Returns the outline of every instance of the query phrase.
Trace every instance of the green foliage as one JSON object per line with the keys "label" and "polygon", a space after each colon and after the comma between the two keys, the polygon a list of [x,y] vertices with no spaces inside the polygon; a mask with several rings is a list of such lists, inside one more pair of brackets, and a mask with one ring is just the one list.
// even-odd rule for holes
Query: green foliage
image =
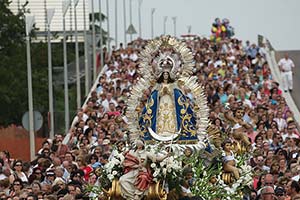
{"label": "green foliage", "polygon": [[194,172],[195,181],[191,189],[193,194],[197,196],[201,196],[203,198],[207,200],[216,200],[223,199],[234,200],[238,200],[242,199],[243,192],[248,188],[248,183],[246,180],[251,179],[249,172],[244,169],[246,161],[248,157],[246,156],[238,156],[237,159],[238,163],[237,166],[242,168],[242,172],[241,176],[248,177],[248,179],[241,179],[235,182],[231,185],[225,185],[221,179],[222,169],[222,162],[219,161],[213,162],[208,167],[204,160],[198,159],[200,155],[199,154],[192,157],[195,159],[191,162],[191,166]]}
{"label": "green foliage", "polygon": [[[94,200],[98,199],[98,196],[100,196],[102,192],[102,189],[103,188],[99,187],[93,185],[89,185],[89,184],[85,186],[85,193],[88,194],[95,194],[88,197],[91,199],[96,199]],[[93,196],[95,197],[90,197]]]}
{"label": "green foliage", "polygon": [[[28,110],[27,73],[27,62],[25,36],[25,20],[24,13],[27,12],[24,5],[17,15],[11,12],[8,7],[10,3],[8,0],[0,1],[0,35],[1,33],[0,42],[0,77],[0,88],[1,92],[0,99],[0,125],[5,127],[12,123],[17,124],[21,124],[22,114]],[[45,117],[48,110],[48,56],[47,43],[40,42],[36,43],[31,42],[31,54],[32,74],[33,98],[34,110],[39,110]],[[63,66],[63,61],[62,44],[52,45],[53,66]],[[54,88],[54,95],[57,102],[64,102],[63,92],[62,88]],[[68,58],[69,61],[74,60],[74,48],[70,47],[73,49],[69,52]],[[57,108],[58,111],[63,109],[61,108]],[[74,104],[70,104],[71,107]]]}
{"label": "green foliage", "polygon": [[20,12],[16,15],[11,12],[8,8],[10,3],[8,0],[4,0],[0,2],[0,37],[0,61],[1,59],[0,68],[0,77],[1,75],[0,84],[0,88],[1,92],[0,99],[0,108],[1,112],[0,117],[0,125],[5,126],[18,120],[22,117],[22,114],[26,111],[27,101],[27,88],[26,90],[27,82],[26,54],[25,37],[25,30],[24,13]]}

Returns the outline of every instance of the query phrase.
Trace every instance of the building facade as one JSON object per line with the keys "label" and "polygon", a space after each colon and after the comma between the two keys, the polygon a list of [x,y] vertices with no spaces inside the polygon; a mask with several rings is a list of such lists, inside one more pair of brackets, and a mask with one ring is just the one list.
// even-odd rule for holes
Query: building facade
{"label": "building facade", "polygon": [[[38,28],[40,32],[47,32],[47,9],[56,9],[50,26],[51,31],[55,31],[59,32],[63,31],[63,23],[62,0],[12,0],[12,3],[10,5],[11,10],[16,14],[20,8],[21,9],[24,4],[28,2],[26,9],[30,10],[30,15],[35,15],[35,22],[36,28]],[[90,29],[89,28],[89,1],[84,0],[80,0],[76,8],[77,14],[77,28],[81,33],[84,29],[84,2],[85,4],[85,10],[86,30]],[[71,0],[71,5],[68,10],[66,14],[66,31],[74,31],[75,27],[74,10],[74,0]]]}

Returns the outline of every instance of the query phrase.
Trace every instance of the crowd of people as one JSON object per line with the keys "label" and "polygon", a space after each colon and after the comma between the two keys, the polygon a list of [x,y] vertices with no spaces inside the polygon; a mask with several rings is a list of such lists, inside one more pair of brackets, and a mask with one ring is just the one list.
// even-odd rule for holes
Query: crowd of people
{"label": "crowd of people", "polygon": [[[222,134],[227,134],[227,129],[236,129],[229,116],[235,117],[236,110],[242,111],[241,120],[250,125],[245,127],[243,135],[248,139],[252,156],[249,162],[254,172],[251,194],[243,196],[245,200],[266,199],[293,200],[300,199],[300,156],[299,141],[300,135],[293,117],[293,113],[288,107],[280,89],[279,84],[273,80],[270,69],[265,57],[266,51],[264,47],[260,47],[247,41],[245,45],[239,39],[224,39],[216,43],[205,38],[195,38],[184,41],[193,52],[195,61],[194,75],[198,76],[198,81],[204,86],[210,111],[209,117],[213,124],[221,130]],[[110,53],[104,51],[105,64],[101,72],[97,87],[92,93],[86,104],[77,114],[74,120],[74,125],[67,134],[56,134],[54,140],[46,139],[38,153],[36,159],[29,162],[11,158],[8,151],[0,151],[0,199],[48,199],[88,199],[97,195],[94,191],[86,192],[90,186],[97,185],[100,174],[95,170],[108,162],[114,148],[129,145],[130,136],[127,129],[128,121],[124,114],[126,110],[126,102],[131,88],[141,77],[138,72],[139,64],[139,52],[146,44],[147,40],[137,39],[126,47],[122,45]],[[147,99],[150,92],[146,91],[143,99]]]}

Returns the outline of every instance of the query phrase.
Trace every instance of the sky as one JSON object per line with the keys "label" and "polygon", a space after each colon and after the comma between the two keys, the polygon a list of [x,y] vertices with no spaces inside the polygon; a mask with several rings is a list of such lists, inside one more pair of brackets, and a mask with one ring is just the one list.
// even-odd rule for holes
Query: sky
{"label": "sky", "polygon": [[[231,24],[235,29],[235,36],[244,41],[257,42],[257,35],[260,34],[267,37],[276,50],[300,50],[300,25],[299,27],[300,14],[299,10],[300,6],[300,0],[142,0],[141,9],[142,38],[151,38],[151,9],[155,7],[154,18],[154,37],[163,34],[163,21],[165,16],[167,16],[166,29],[166,34],[174,35],[174,29],[172,17],[177,17],[177,36],[188,33],[188,26],[192,26],[190,33],[208,37],[210,34],[211,25],[216,17],[229,19]],[[117,1],[117,27],[118,43],[124,41],[124,27],[123,0],[112,0],[108,0],[109,4],[110,33],[111,37],[115,38],[115,2]],[[139,31],[138,14],[138,4],[139,0],[132,0],[132,22],[136,30]],[[127,28],[129,24],[129,5],[130,0],[126,0],[126,14]],[[106,0],[102,0],[102,12],[106,15]],[[95,9],[98,9],[98,0],[95,0]],[[106,22],[102,25],[106,28]],[[139,35],[137,34],[132,38],[135,38]],[[129,35],[126,40],[129,41]],[[113,40],[112,44],[116,43]]]}

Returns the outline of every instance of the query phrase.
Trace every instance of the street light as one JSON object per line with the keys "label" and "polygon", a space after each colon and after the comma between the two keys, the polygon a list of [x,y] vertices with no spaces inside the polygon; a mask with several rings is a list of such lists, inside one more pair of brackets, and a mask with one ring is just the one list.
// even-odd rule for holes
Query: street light
{"label": "street light", "polygon": [[106,0],[106,4],[107,16],[107,36],[108,34],[107,38],[108,36],[107,42],[107,46],[108,54],[110,54],[110,30],[109,15],[109,2],[110,1]]}
{"label": "street light", "polygon": [[174,28],[174,35],[176,38],[176,23],[177,17],[172,17]]}
{"label": "street light", "polygon": [[123,0],[123,11],[124,25],[124,47],[128,46],[127,45],[127,35],[126,30],[127,32],[126,17],[126,5],[125,0]]}
{"label": "street light", "polygon": [[90,82],[89,84],[89,79],[90,75],[88,63],[88,50],[87,41],[86,24],[86,13],[85,0],[83,0],[83,6],[84,28],[84,55],[85,71],[85,96],[87,96],[89,92]]}
{"label": "street light", "polygon": [[[131,6],[129,6],[130,20],[130,25],[132,25],[132,0],[129,0],[129,5]],[[130,33],[130,43],[132,40],[132,33]]]}
{"label": "street light", "polygon": [[67,58],[67,50],[66,39],[65,20],[65,16],[71,4],[71,1],[69,0],[64,0],[63,3],[62,7],[63,15],[63,44],[64,70],[64,90],[65,108],[65,133],[67,133],[69,128],[69,109],[68,84],[68,77]]}
{"label": "street light", "polygon": [[103,39],[102,24],[102,17],[101,19],[102,14],[100,13],[102,13],[102,9],[101,0],[99,0],[99,20],[100,34],[100,38],[99,42],[100,46],[99,44],[100,51],[101,67],[101,69],[104,65],[103,47]]}
{"label": "street light", "polygon": [[48,29],[47,32],[48,50],[48,86],[49,104],[50,122],[50,130],[49,135],[52,140],[54,137],[54,118],[53,99],[53,88],[52,69],[52,59],[51,40],[50,35],[51,37],[50,29],[50,25],[55,12],[55,9],[47,9],[47,25]]}
{"label": "street light", "polygon": [[164,21],[163,26],[164,36],[166,33],[166,24],[168,17],[166,16],[164,16]]}
{"label": "street light", "polygon": [[96,74],[97,76],[96,70],[97,66],[96,65],[97,61],[96,52],[96,38],[95,33],[96,35],[95,30],[95,19],[94,4],[94,0],[92,0],[92,37],[93,53],[93,81],[97,80],[96,79]]}
{"label": "street light", "polygon": [[26,37],[27,57],[27,69],[28,89],[28,96],[29,116],[29,127],[30,147],[30,156],[31,160],[33,160],[35,156],[35,142],[34,131],[33,112],[33,104],[32,85],[32,78],[31,63],[30,44],[30,38],[29,33],[31,32],[34,22],[34,16],[26,16],[25,20],[26,26]]}
{"label": "street light", "polygon": [[188,30],[188,34],[191,34],[192,26],[190,24],[188,27],[187,25]]}
{"label": "street light", "polygon": [[155,10],[155,8],[152,8],[151,11],[151,37],[153,40],[154,36],[154,23],[153,20],[154,22],[153,17]]}
{"label": "street light", "polygon": [[138,9],[139,24],[139,37],[142,38],[142,32],[141,17],[141,5],[143,1],[144,0],[139,0]]}
{"label": "street light", "polygon": [[76,86],[77,106],[78,110],[81,106],[81,90],[80,86],[81,86],[80,80],[80,76],[79,59],[79,54],[78,39],[77,22],[77,12],[76,8],[78,4],[79,0],[75,0],[74,3],[74,9],[75,27],[75,53],[76,71]]}
{"label": "street light", "polygon": [[118,3],[117,5],[118,0],[115,0],[115,43],[116,49],[118,46]]}

